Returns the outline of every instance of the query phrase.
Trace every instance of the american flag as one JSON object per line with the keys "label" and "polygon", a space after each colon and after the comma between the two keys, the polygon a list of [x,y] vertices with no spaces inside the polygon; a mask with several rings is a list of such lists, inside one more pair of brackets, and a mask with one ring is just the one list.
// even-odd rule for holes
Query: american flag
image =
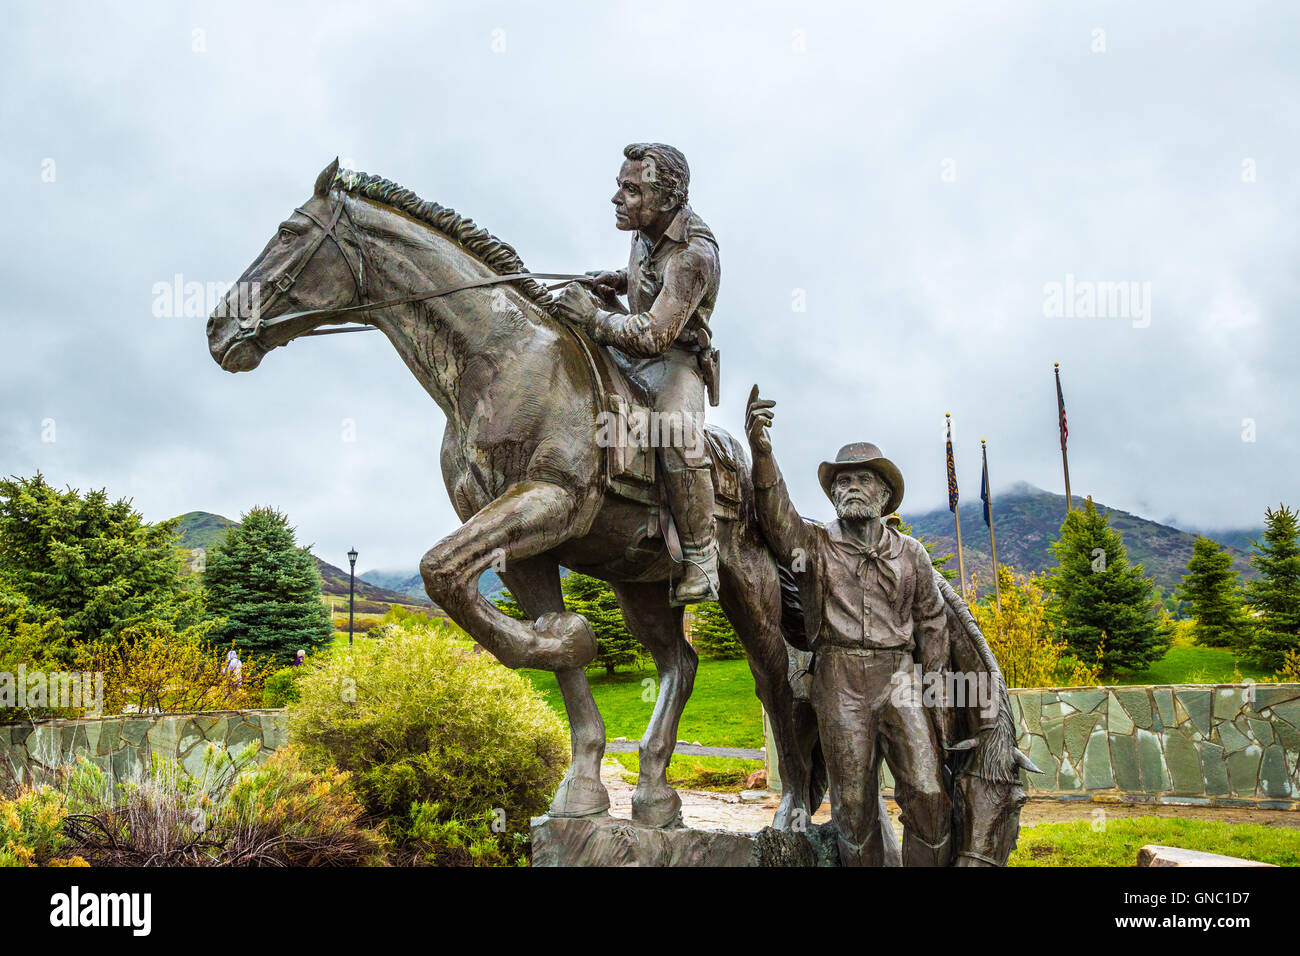
{"label": "american flag", "polygon": [[1065,409],[1059,374],[1059,363],[1055,363],[1055,368],[1058,403],[1060,437],[1060,441],[1062,452],[1066,451],[1068,435],[1068,429]]}
{"label": "american flag", "polygon": [[950,511],[956,514],[958,503],[958,490],[955,472],[955,467],[951,437],[951,424],[950,417],[946,415],[947,423],[947,438],[946,442],[948,494]]}

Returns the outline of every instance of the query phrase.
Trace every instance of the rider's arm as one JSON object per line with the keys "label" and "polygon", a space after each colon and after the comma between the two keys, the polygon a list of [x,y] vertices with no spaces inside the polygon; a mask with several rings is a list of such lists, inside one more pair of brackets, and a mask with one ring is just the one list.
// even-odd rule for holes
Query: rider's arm
{"label": "rider's arm", "polygon": [[663,287],[648,312],[631,315],[621,315],[599,310],[591,333],[598,343],[616,347],[630,355],[638,357],[652,357],[663,353],[680,334],[718,273],[718,260],[713,246],[705,242],[693,242],[668,260],[665,267]]}

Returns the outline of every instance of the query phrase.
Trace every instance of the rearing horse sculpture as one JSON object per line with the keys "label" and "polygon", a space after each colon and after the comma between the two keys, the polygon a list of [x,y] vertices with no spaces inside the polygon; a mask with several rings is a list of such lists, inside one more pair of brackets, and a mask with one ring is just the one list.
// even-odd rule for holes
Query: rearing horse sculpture
{"label": "rearing horse sculpture", "polygon": [[[611,491],[611,455],[598,439],[598,424],[614,403],[635,404],[638,395],[605,354],[554,315],[550,292],[531,276],[500,283],[496,277],[527,272],[513,250],[462,216],[379,177],[339,169],[337,160],[320,173],[312,197],[288,218],[208,322],[209,351],[222,367],[233,372],[253,370],[271,349],[359,314],[384,333],[447,419],[439,458],[444,481],[462,526],[433,546],[419,564],[428,595],[502,664],[555,671],[571,726],[573,761],[550,806],[555,815],[575,816],[603,812],[610,802],[598,775],[606,737],[583,667],[597,655],[595,636],[584,618],[564,610],[559,565],[610,581],[629,630],[651,652],[659,674],[659,693],[639,749],[641,770],[633,799],[633,820],[659,828],[677,821],[681,800],[665,779],[682,711],[692,689],[698,658],[683,636],[683,610],[669,605],[668,525],[660,526],[651,498]],[[732,510],[719,516],[721,605],[746,649],[758,696],[771,719],[784,789],[774,825],[786,828],[821,795],[813,783],[808,745],[799,746],[781,622],[781,596],[777,566],[756,525],[748,465],[738,442],[716,430],[709,441],[716,468],[731,483]],[[532,622],[517,622],[480,595],[477,578],[492,565],[503,569],[500,575]],[[269,289],[256,316],[240,318],[240,289]],[[430,289],[458,290],[435,298],[415,294]]]}

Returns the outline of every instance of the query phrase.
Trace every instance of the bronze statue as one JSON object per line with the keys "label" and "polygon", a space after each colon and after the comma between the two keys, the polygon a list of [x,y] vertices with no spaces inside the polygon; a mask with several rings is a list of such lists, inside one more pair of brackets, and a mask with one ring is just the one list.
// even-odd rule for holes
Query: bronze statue
{"label": "bronze statue", "polygon": [[[755,385],[747,407],[746,429],[753,455],[753,482],[760,526],[797,591],[802,620],[785,632],[797,650],[812,652],[806,680],[830,787],[833,820],[842,865],[883,865],[893,861],[889,824],[879,797],[879,768],[882,758],[892,772],[904,827],[901,863],[908,866],[945,866],[952,862],[953,828],[957,829],[958,864],[1004,865],[1018,830],[1018,812],[1025,799],[1017,771],[1034,768],[1016,749],[1005,685],[965,605],[933,568],[925,547],[883,519],[898,510],[905,486],[900,470],[871,443],[852,443],[818,468],[819,483],[835,505],[837,520],[826,527],[801,518],[791,502],[773,455],[769,433],[775,403],[761,398]],[[958,671],[974,679],[957,683],[948,678]],[[977,691],[968,699],[957,699],[956,689]]]}
{"label": "bronze statue", "polygon": [[[707,344],[707,321],[717,283],[716,251],[702,223],[685,209],[685,173],[675,180],[660,166],[643,195],[644,212],[631,212],[638,170],[625,164],[620,180],[622,218],[650,248],[646,264],[634,250],[631,318],[591,322],[602,339],[633,350],[646,385],[563,316],[593,313],[578,291],[567,292],[563,309],[509,246],[455,212],[374,175],[338,169],[337,159],[320,174],[311,198],[285,220],[207,324],[211,356],[229,372],[254,370],[270,350],[358,317],[382,331],[447,419],[439,458],[444,482],[463,525],[429,549],[419,566],[429,595],[454,621],[507,666],[551,669],[557,675],[572,730],[572,763],[550,807],[554,815],[575,816],[605,812],[609,798],[598,776],[606,735],[583,668],[597,653],[594,635],[584,618],[564,610],[559,565],[611,581],[629,629],[652,653],[659,675],[659,691],[640,749],[640,774],[633,801],[634,821],[657,828],[679,821],[680,800],[664,774],[696,672],[697,656],[682,634],[683,609],[670,603],[672,525],[665,516],[657,472],[676,468],[638,441],[600,441],[597,424],[615,414],[638,420],[665,400],[703,411],[692,362]],[[678,489],[687,501],[682,523],[692,549],[707,549],[710,535],[702,516],[705,480],[713,490],[719,600],[745,646],[759,695],[775,733],[783,781],[777,828],[802,820],[822,795],[813,789],[810,752],[795,739],[777,564],[756,523],[749,469],[741,445],[712,427],[699,434],[703,459],[682,459],[691,476]],[[501,612],[478,592],[478,577],[493,565],[532,621],[520,622]],[[250,285],[268,291],[254,315],[241,315],[236,291]],[[673,344],[694,331],[695,348]]]}
{"label": "bronze statue", "polygon": [[[617,350],[616,358],[649,395],[655,412],[679,417],[680,427],[671,432],[676,439],[657,448],[669,507],[681,537],[685,573],[675,587],[674,603],[682,605],[718,599],[713,485],[703,439],[706,387],[703,375],[717,372],[717,351],[712,349],[709,322],[716,300],[720,277],[718,245],[710,229],[688,204],[689,170],[685,157],[675,148],[662,144],[633,144],[626,147],[613,200],[617,229],[634,232],[628,269],[594,273],[596,292],[612,308],[600,310],[584,288],[571,284],[557,304],[567,318],[585,329],[597,343]],[[614,295],[627,294],[630,314],[624,314]]]}

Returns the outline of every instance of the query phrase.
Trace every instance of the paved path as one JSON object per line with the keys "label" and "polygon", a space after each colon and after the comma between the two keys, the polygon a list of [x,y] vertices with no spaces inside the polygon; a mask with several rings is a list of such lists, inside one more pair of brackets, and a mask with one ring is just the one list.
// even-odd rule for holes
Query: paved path
{"label": "paved path", "polygon": [[[755,760],[765,760],[765,750],[740,748],[714,747],[678,742],[673,751],[674,755],[724,757]],[[638,753],[639,741],[615,740],[606,742],[606,753]]]}
{"label": "paved path", "polygon": [[[1061,801],[1051,797],[1030,798],[1021,812],[1021,826],[1080,820],[1095,820],[1097,811],[1104,811],[1106,820],[1139,817],[1173,817],[1197,820],[1220,820],[1233,823],[1256,823],[1300,830],[1300,812],[1256,809],[1117,804],[1086,801]],[[756,802],[742,802],[739,794],[707,791],[678,790],[683,802],[683,819],[688,826],[744,832],[755,832],[770,824],[778,802],[777,794],[772,794]],[[624,780],[631,773],[615,761],[607,760],[602,765],[602,780],[610,791],[611,815],[630,819],[633,784]],[[896,830],[901,838],[898,806],[888,797],[886,803]],[[825,801],[812,820],[817,823],[829,822],[829,803]],[[710,751],[724,748],[698,748]]]}

